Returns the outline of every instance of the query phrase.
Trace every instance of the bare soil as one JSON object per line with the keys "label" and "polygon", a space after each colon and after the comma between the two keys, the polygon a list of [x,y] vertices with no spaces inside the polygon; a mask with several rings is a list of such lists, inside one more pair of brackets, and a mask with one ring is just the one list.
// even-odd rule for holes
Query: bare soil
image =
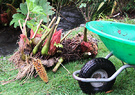
{"label": "bare soil", "polygon": [[15,50],[16,50],[18,46],[17,41],[21,32],[20,31],[19,29],[15,29],[12,27],[7,26],[4,26],[0,27],[0,56],[5,56],[9,54],[13,54]]}

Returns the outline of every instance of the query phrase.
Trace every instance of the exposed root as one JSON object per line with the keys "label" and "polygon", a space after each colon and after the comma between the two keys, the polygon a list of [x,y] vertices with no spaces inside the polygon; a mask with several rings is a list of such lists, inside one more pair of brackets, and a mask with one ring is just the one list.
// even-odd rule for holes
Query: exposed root
{"label": "exposed root", "polygon": [[15,81],[15,79],[12,79],[12,80],[1,82],[2,85],[4,85]]}
{"label": "exposed root", "polygon": [[26,64],[28,65],[23,66],[25,65],[22,65],[17,75],[16,80],[18,80],[24,78],[26,76],[29,78],[28,76],[32,75],[32,72],[35,70],[31,68],[35,67],[31,64]]}
{"label": "exposed root", "polygon": [[[91,58],[96,56],[98,52],[98,48],[96,42],[92,41],[91,37],[90,39],[89,37],[88,42],[84,42],[83,40],[83,35],[79,34],[77,36],[71,39],[64,40],[62,43],[63,47],[61,56],[63,56],[65,61],[69,62],[68,61],[78,60],[82,58],[84,58],[84,56],[83,56],[85,52],[90,52],[91,54],[92,55],[88,55],[90,58],[91,56]],[[84,43],[84,46],[83,44]]]}
{"label": "exposed root", "polygon": [[21,58],[20,53],[20,52],[19,50],[15,52],[8,60],[11,62],[15,63],[15,66],[19,67],[18,68],[25,63],[24,62]]}

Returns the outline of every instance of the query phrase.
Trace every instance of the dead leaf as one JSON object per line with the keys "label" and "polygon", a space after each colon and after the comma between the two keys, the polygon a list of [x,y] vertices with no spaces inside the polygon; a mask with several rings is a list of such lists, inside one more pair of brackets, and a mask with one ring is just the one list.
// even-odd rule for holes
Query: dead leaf
{"label": "dead leaf", "polygon": [[34,60],[33,63],[34,66],[37,72],[40,77],[44,82],[48,83],[48,77],[45,69],[43,65],[42,64],[40,59],[36,59],[38,60]]}
{"label": "dead leaf", "polygon": [[112,90],[108,90],[110,91],[106,91],[106,93],[110,93],[114,91]]}

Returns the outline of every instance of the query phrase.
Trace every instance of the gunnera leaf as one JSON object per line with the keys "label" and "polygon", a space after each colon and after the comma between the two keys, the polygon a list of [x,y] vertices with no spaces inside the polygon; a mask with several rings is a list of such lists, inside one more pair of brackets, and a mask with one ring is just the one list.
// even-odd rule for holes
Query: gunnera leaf
{"label": "gunnera leaf", "polygon": [[47,2],[47,0],[38,0],[34,2],[36,3],[36,4],[40,6],[42,6],[43,10],[44,13],[48,15],[50,15],[54,14],[54,10],[53,12],[52,9],[54,7],[50,6],[50,2]]}
{"label": "gunnera leaf", "polygon": [[23,24],[24,20],[24,19],[27,17],[22,14],[16,13],[18,14],[14,14],[13,17],[12,22],[11,20],[10,25],[14,24],[15,29],[18,25],[19,26],[18,20],[20,20],[21,24]]}
{"label": "gunnera leaf", "polygon": [[25,15],[28,13],[26,1],[25,3],[21,3],[20,5],[20,9],[17,10],[17,12],[19,12]]}

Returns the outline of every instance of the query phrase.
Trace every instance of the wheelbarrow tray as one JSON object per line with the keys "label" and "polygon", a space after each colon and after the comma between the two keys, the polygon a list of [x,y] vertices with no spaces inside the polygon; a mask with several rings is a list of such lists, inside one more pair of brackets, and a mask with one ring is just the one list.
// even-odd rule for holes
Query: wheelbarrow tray
{"label": "wheelbarrow tray", "polygon": [[97,34],[105,45],[112,53],[115,56],[119,59],[127,63],[128,64],[135,65],[135,25],[122,23],[118,22],[102,21],[93,21],[86,23],[86,28],[91,31]]}

